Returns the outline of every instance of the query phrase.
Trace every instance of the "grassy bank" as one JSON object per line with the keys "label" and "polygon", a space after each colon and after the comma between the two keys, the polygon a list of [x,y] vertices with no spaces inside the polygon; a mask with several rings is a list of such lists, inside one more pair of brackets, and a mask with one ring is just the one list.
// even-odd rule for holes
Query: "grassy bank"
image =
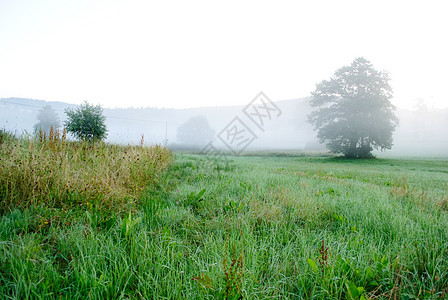
{"label": "grassy bank", "polygon": [[158,176],[157,183],[145,185],[131,214],[121,214],[107,224],[97,222],[89,209],[71,208],[48,208],[44,206],[26,206],[4,213],[0,220],[0,295],[4,298],[145,298],[196,299],[205,298],[238,299],[301,298],[334,299],[349,298],[398,299],[447,297],[448,286],[448,161],[378,160],[349,161],[329,158],[273,157],[248,157],[234,158],[227,164],[217,166],[200,156],[178,154],[167,172]]}
{"label": "grassy bank", "polygon": [[28,207],[42,206],[48,208],[68,209],[80,206],[88,206],[92,209],[119,212],[128,210],[128,204],[138,197],[144,188],[153,184],[157,181],[157,177],[167,166],[171,160],[170,152],[161,147],[142,147],[120,146],[102,143],[74,142],[66,141],[65,134],[52,133],[48,136],[41,136],[36,139],[8,139],[1,144],[0,161],[0,211],[4,212],[16,208],[22,209]]}

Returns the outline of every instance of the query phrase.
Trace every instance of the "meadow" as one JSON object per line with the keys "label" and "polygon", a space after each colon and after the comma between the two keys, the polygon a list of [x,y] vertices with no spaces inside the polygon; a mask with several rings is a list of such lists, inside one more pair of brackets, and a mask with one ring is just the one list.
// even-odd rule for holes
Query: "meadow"
{"label": "meadow", "polygon": [[107,145],[88,146],[75,143],[52,149],[49,142],[20,140],[2,143],[0,156],[2,167],[0,183],[1,206],[0,229],[0,297],[6,299],[50,298],[65,299],[309,299],[444,299],[448,292],[448,159],[429,160],[384,159],[350,160],[327,157],[263,156],[230,157],[224,162],[193,154],[172,154],[162,147],[126,147]]}

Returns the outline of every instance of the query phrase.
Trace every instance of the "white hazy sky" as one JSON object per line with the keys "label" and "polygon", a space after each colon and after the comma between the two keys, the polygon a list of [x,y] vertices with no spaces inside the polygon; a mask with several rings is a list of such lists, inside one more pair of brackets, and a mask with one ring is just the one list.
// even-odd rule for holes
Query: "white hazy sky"
{"label": "white hazy sky", "polygon": [[108,107],[187,107],[246,104],[261,90],[274,101],[309,96],[317,83],[330,77],[336,69],[349,64],[357,57],[362,56],[370,60],[376,69],[389,71],[394,92],[393,104],[410,109],[422,98],[429,106],[448,107],[447,72],[448,68],[447,5],[444,1],[248,1],[191,1],[35,0],[0,0],[0,98],[19,97],[79,103],[85,100]]}

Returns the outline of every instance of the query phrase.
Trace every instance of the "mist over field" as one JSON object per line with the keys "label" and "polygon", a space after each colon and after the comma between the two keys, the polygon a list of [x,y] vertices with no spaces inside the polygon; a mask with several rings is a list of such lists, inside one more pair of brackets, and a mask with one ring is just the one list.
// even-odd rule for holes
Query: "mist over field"
{"label": "mist over field", "polygon": [[[246,152],[255,151],[273,150],[317,152],[327,151],[324,146],[318,143],[315,132],[307,120],[307,116],[312,110],[309,104],[310,98],[300,98],[274,102],[281,112],[279,116],[267,122],[261,130],[249,119],[242,112],[245,106],[225,106],[182,109],[154,108],[145,107],[139,108],[105,108],[106,124],[108,131],[107,141],[112,143],[136,145],[140,143],[143,135],[145,145],[160,144],[167,144],[171,149],[194,150],[199,150],[212,141],[216,147],[226,150],[226,146],[217,137],[235,117],[239,117],[248,128],[254,132],[256,138],[245,150]],[[399,119],[399,125],[393,135],[393,148],[384,152],[374,151],[374,155],[381,156],[448,157],[448,108],[442,109],[430,108],[422,101],[419,106],[409,109],[396,109],[396,114]],[[0,127],[13,132],[17,135],[33,134],[33,127],[37,121],[36,117],[39,110],[46,105],[50,105],[57,114],[62,125],[66,117],[64,109],[77,106],[68,103],[16,98],[5,98],[0,100]],[[205,134],[193,126],[190,131],[186,123],[199,117],[206,120],[213,135]],[[186,126],[183,139],[179,136],[178,130],[181,126]],[[191,131],[191,138],[187,135]]]}
{"label": "mist over field", "polygon": [[247,1],[113,1],[0,0],[0,213],[0,299],[370,299],[448,299],[448,93],[446,87],[448,57],[446,1]]}

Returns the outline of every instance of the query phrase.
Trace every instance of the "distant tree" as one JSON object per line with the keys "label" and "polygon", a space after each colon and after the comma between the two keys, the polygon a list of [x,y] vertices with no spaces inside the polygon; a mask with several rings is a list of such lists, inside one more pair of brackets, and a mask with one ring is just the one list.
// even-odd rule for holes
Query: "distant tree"
{"label": "distant tree", "polygon": [[44,107],[40,109],[37,115],[37,118],[38,122],[34,125],[34,129],[35,133],[39,133],[40,130],[46,134],[50,133],[51,126],[55,130],[59,128],[60,126],[60,122],[57,114],[52,108],[50,105],[45,105]]}
{"label": "distant tree", "polygon": [[185,122],[185,123],[178,127],[177,132],[177,140],[182,144],[189,147],[198,148],[206,145],[206,144],[214,139],[215,132],[210,126],[208,121],[206,117],[199,115],[201,116],[192,117]]}
{"label": "distant tree", "polygon": [[376,71],[370,62],[363,58],[356,58],[350,66],[345,66],[337,70],[334,75],[329,81],[325,80],[316,85],[316,89],[312,94],[311,106],[320,108],[308,115],[309,121],[317,132],[318,140],[334,153],[341,153],[349,158],[363,158],[372,157],[372,149],[378,149],[382,150],[391,149],[393,140],[392,134],[398,124],[398,120],[394,113],[395,108],[390,101],[392,97],[392,89],[389,83],[388,73]]}
{"label": "distant tree", "polygon": [[80,108],[74,109],[70,108],[65,110],[65,112],[68,118],[65,122],[64,126],[65,125],[67,132],[71,133],[77,138],[81,140],[90,141],[97,141],[105,139],[107,135],[107,131],[105,123],[105,117],[102,109],[100,105],[94,106],[86,102],[79,107]]}

